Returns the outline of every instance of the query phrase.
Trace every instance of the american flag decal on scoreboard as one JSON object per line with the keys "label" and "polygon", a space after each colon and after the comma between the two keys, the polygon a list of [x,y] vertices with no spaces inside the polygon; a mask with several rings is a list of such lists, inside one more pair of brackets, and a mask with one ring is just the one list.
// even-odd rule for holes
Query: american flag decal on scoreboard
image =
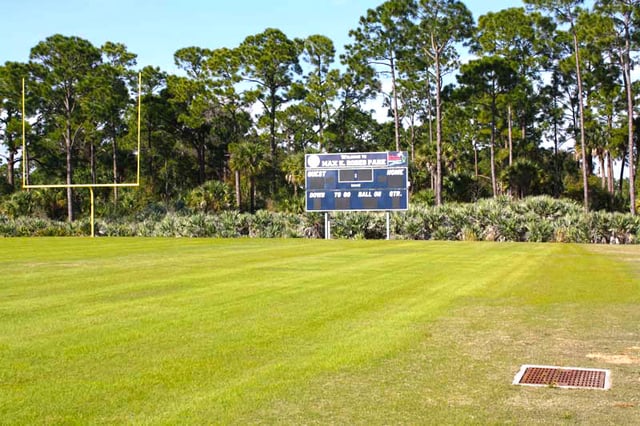
{"label": "american flag decal on scoreboard", "polygon": [[405,156],[404,152],[393,152],[393,151],[387,153],[387,163],[388,167],[391,167],[406,166],[407,157]]}

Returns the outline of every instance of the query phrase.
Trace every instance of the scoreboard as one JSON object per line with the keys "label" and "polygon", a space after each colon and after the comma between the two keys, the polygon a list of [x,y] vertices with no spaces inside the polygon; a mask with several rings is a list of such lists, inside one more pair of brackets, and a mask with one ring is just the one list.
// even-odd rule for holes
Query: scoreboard
{"label": "scoreboard", "polygon": [[389,152],[306,154],[305,160],[306,211],[314,212],[345,211],[395,211],[408,209],[408,162],[407,151],[390,151]]}

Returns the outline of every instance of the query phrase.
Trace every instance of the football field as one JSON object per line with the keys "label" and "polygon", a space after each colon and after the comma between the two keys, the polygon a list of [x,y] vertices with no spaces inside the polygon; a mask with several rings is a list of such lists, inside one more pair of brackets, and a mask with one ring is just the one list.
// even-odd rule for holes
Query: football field
{"label": "football field", "polygon": [[[318,240],[86,238],[0,239],[0,423],[5,424],[451,424],[520,423],[640,424],[640,246],[459,242]],[[613,382],[610,390],[512,386],[511,382],[523,363],[609,369]]]}

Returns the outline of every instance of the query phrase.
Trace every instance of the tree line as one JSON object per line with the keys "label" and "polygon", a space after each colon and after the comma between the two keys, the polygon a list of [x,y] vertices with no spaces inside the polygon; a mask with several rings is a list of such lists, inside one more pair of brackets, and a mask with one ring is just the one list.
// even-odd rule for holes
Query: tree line
{"label": "tree line", "polygon": [[[322,34],[293,39],[274,27],[250,36],[236,47],[184,47],[173,54],[179,72],[174,75],[152,65],[137,70],[136,57],[123,43],[108,42],[99,47],[79,37],[56,34],[32,47],[28,63],[7,62],[0,67],[0,126],[3,181],[0,191],[4,203],[15,202],[23,179],[20,167],[27,164],[26,178],[30,184],[118,183],[135,181],[137,155],[141,155],[142,189],[98,189],[97,200],[104,211],[132,213],[154,203],[204,210],[303,210],[304,153],[403,150],[409,151],[412,199],[439,205],[449,201],[466,202],[502,195],[521,197],[544,194],[581,200],[585,209],[637,210],[638,126],[634,116],[638,87],[632,72],[639,46],[640,4],[635,0],[598,0],[586,5],[579,0],[525,0],[526,8],[510,8],[480,16],[477,23],[464,3],[457,0],[388,0],[365,12],[349,33],[350,42],[338,58],[333,41]],[[70,189],[48,191],[38,198],[42,212],[51,217],[69,219],[88,213],[88,194]],[[22,79],[25,84],[26,157],[22,151]],[[138,72],[141,76],[141,126],[137,125]],[[387,113],[388,120],[377,121],[374,107]],[[141,153],[134,151],[139,130],[142,144]]]}

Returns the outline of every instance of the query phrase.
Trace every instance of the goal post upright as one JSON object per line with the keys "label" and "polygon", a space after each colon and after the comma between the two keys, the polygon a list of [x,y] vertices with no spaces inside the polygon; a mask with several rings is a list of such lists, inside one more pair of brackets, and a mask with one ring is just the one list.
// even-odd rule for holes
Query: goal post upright
{"label": "goal post upright", "polygon": [[140,183],[141,131],[141,73],[138,73],[137,128],[137,141],[135,154],[137,158],[136,165],[136,181],[128,183],[90,183],[68,184],[39,184],[35,185],[27,184],[27,175],[28,177],[27,162],[26,128],[25,83],[25,78],[22,79],[22,148],[23,152],[22,159],[22,189],[51,189],[74,188],[88,188],[90,192],[90,209],[91,237],[95,237],[95,223],[94,190],[96,188],[140,187]]}

